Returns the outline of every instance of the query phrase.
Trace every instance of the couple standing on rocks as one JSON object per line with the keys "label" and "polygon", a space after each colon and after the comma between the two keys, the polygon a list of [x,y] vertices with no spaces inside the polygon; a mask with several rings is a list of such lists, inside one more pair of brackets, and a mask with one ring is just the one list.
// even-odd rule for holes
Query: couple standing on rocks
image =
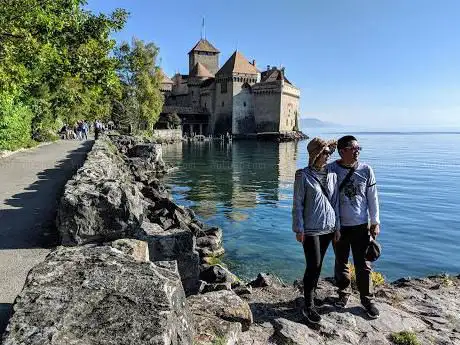
{"label": "couple standing on rocks", "polygon": [[[380,253],[380,248],[374,240],[379,234],[379,206],[375,176],[371,167],[358,161],[361,149],[356,138],[349,135],[341,138],[337,141],[328,141],[318,138],[313,139],[308,143],[309,165],[296,171],[293,202],[293,230],[296,234],[296,240],[302,243],[306,260],[306,268],[304,278],[304,288],[305,306],[302,312],[309,322],[318,323],[322,320],[315,307],[314,298],[323,260],[329,245],[332,241],[335,254],[335,279],[338,290],[338,297],[335,303],[336,308],[344,308],[347,304],[350,294],[350,286],[351,282],[348,261],[351,247],[356,273],[356,279],[362,305],[370,318],[374,319],[379,317],[379,311],[374,303],[371,275],[372,270],[371,261],[376,260]],[[328,159],[337,147],[341,159],[327,164]]]}

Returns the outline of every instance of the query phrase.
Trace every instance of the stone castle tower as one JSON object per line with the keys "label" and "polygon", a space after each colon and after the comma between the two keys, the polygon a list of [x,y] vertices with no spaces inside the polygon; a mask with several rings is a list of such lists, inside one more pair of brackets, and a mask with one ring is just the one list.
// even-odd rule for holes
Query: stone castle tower
{"label": "stone castle tower", "polygon": [[220,51],[215,48],[210,42],[205,39],[200,39],[196,45],[192,48],[188,54],[189,56],[189,75],[191,73],[197,63],[201,63],[212,75],[215,75],[219,69],[219,57]]}

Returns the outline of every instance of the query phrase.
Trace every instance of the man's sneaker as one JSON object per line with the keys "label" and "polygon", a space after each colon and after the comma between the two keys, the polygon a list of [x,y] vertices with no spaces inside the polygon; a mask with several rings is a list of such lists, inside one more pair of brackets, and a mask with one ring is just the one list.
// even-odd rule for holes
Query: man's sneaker
{"label": "man's sneaker", "polygon": [[321,320],[322,318],[321,317],[318,313],[314,307],[310,307],[306,308],[303,308],[302,311],[303,316],[307,319],[310,323],[317,324],[322,321]]}
{"label": "man's sneaker", "polygon": [[367,315],[372,319],[377,319],[380,315],[380,313],[375,304],[371,302],[363,306],[366,311]]}
{"label": "man's sneaker", "polygon": [[335,302],[334,305],[338,308],[345,308],[347,304],[349,299],[349,295],[347,294],[339,294],[339,296]]}

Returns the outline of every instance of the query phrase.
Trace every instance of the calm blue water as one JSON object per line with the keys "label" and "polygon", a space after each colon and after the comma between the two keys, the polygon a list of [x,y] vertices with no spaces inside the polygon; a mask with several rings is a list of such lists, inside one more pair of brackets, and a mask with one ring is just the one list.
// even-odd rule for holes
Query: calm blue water
{"label": "calm blue water", "polygon": [[[304,268],[304,258],[301,246],[297,243],[291,230],[291,207],[294,172],[297,168],[305,166],[307,160],[306,141],[298,143],[270,143],[250,141],[239,141],[229,145],[203,143],[170,145],[164,148],[164,160],[180,168],[177,172],[167,177],[165,182],[170,186],[175,200],[180,204],[192,207],[199,217],[209,224],[221,227],[224,232],[225,260],[240,277],[248,279],[263,271],[274,272],[289,282],[302,276]],[[443,272],[460,274],[460,134],[420,133],[357,133],[363,151],[360,160],[370,163],[375,170],[380,194],[382,231],[380,238],[383,248],[383,255],[375,265],[390,281],[404,276],[420,276]],[[331,275],[333,267],[333,253],[330,247],[323,268],[323,275]],[[343,134],[328,129],[328,133],[314,133],[305,130],[310,136],[319,135],[326,138],[338,138]]]}

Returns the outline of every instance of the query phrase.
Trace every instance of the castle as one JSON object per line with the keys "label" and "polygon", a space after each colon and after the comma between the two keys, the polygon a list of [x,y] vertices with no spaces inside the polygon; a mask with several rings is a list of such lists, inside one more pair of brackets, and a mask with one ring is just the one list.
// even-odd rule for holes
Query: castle
{"label": "castle", "polygon": [[165,98],[165,102],[158,126],[164,125],[168,115],[175,113],[181,117],[182,134],[211,134],[216,135],[229,133],[236,137],[264,133],[287,133],[295,131],[298,123],[300,90],[293,85],[285,76],[285,69],[267,66],[266,70],[261,72],[257,69],[255,60],[249,62],[239,51],[235,51],[222,67],[219,66],[219,51],[207,40],[202,38],[189,52],[189,75],[176,74],[171,80],[164,73],[161,85],[161,90]]}

